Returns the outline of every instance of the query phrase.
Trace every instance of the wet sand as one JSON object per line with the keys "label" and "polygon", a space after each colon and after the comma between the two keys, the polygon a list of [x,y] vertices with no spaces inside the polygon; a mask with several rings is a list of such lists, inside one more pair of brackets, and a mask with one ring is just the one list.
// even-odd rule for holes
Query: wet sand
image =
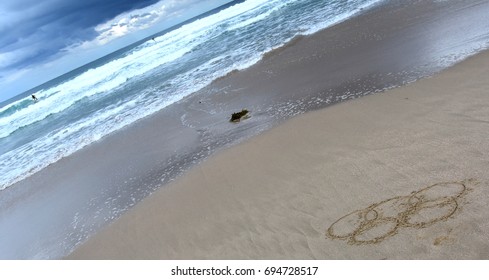
{"label": "wet sand", "polygon": [[95,259],[326,259],[489,259],[489,171],[489,82],[486,77],[489,70],[489,52],[485,52],[435,76],[401,88],[351,101],[297,117],[240,145],[226,150],[193,169],[180,179],[150,196],[74,252],[69,258]]}
{"label": "wet sand", "polygon": [[[230,74],[186,99],[95,143],[5,190],[0,197],[0,227],[2,231],[0,258],[60,258],[133,207],[125,216],[82,246],[72,257],[87,258],[264,258],[272,256],[278,258],[381,258],[375,254],[351,254],[343,249],[348,240],[333,244],[328,254],[319,252],[321,242],[334,242],[326,238],[325,231],[331,223],[350,212],[394,196],[408,196],[410,192],[444,180],[462,180],[474,178],[483,182],[483,176],[471,176],[438,163],[447,175],[430,177],[406,170],[402,179],[394,178],[388,167],[409,169],[404,164],[429,170],[430,164],[422,162],[423,154],[433,157],[434,151],[444,152],[452,142],[429,140],[421,147],[412,147],[420,162],[415,164],[409,160],[409,153],[401,157],[372,158],[368,155],[376,150],[388,152],[387,148],[407,145],[411,131],[396,131],[397,126],[415,129],[407,119],[382,126],[381,112],[385,113],[387,122],[395,118],[387,114],[403,109],[406,118],[413,107],[398,107],[415,103],[401,99],[390,102],[383,111],[374,105],[356,112],[358,104],[369,104],[378,98],[389,100],[390,92],[328,107],[332,104],[394,87],[437,72],[486,47],[489,40],[489,1],[390,1],[349,20],[310,36],[298,38],[293,43],[274,51],[250,68]],[[250,138],[299,114],[326,107],[327,115],[301,125],[309,130],[275,128],[267,136],[282,131],[282,138],[258,138],[223,152],[219,151]],[[459,198],[455,184],[455,194],[446,197],[441,206],[431,205],[431,208],[452,209],[455,202],[470,195],[463,190]],[[243,108],[250,109],[252,117],[237,125],[228,122],[229,115]],[[326,202],[340,209],[329,216],[315,212],[312,220],[299,218],[312,215],[308,211],[320,211]],[[420,100],[414,108],[437,108],[433,100]],[[377,143],[371,130],[383,135],[401,137]],[[396,227],[397,237],[410,229],[407,220]],[[389,196],[372,197],[377,182]],[[322,111],[301,116],[285,124],[297,122]],[[380,211],[368,208],[368,222]],[[415,136],[419,137],[430,134],[424,126]],[[168,184],[191,167],[190,171],[173,184]],[[382,227],[393,229],[391,216]],[[247,145],[259,145],[244,152],[237,152]],[[363,192],[349,194],[349,188],[361,188]],[[337,144],[346,144],[337,150],[327,150]],[[365,141],[366,150],[355,149]],[[220,157],[228,159],[219,164],[214,162]],[[374,167],[371,171],[355,161]],[[473,162],[466,157],[459,165]],[[199,164],[217,151],[217,156]],[[93,244],[105,249],[97,252]],[[376,222],[366,226],[376,229]],[[340,205],[333,202],[351,201]],[[203,177],[192,177],[201,172]],[[475,158],[482,150],[471,155]],[[407,200],[420,200],[418,196]],[[358,181],[350,181],[353,175]]]}

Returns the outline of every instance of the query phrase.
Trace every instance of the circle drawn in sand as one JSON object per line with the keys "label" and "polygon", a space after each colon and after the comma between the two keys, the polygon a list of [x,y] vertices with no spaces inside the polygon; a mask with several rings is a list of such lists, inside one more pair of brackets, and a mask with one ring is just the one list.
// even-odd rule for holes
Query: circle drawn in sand
{"label": "circle drawn in sand", "polygon": [[333,223],[327,230],[327,236],[333,239],[338,239],[347,240],[348,244],[354,245],[371,244],[376,244],[397,233],[400,228],[423,228],[447,219],[457,211],[459,204],[457,200],[466,193],[467,189],[464,183],[460,182],[449,182],[445,183],[439,183],[414,192],[406,196],[397,196],[371,205],[361,210],[354,211],[342,217]]}

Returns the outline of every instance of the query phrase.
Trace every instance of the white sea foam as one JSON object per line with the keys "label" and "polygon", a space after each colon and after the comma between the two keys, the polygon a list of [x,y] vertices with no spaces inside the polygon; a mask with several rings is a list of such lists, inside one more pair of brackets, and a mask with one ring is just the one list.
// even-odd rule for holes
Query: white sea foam
{"label": "white sea foam", "polygon": [[[86,71],[54,87],[41,90],[36,93],[40,101],[0,119],[0,138],[19,137],[14,133],[21,128],[27,129],[42,125],[45,130],[32,140],[0,155],[0,190],[37,172],[52,163],[109,134],[182,99],[207,85],[217,78],[225,75],[235,69],[242,70],[258,62],[264,53],[281,46],[298,35],[311,34],[347,18],[378,1],[344,1],[248,0],[164,34],[139,46],[103,65]],[[80,115],[65,125],[56,125],[60,120],[55,118],[69,111]],[[10,104],[0,110],[4,111],[14,104]]]}

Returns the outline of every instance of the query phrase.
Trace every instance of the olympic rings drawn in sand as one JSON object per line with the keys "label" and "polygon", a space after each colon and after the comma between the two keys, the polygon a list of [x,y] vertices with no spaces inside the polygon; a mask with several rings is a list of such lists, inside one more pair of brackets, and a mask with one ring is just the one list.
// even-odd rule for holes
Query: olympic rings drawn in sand
{"label": "olympic rings drawn in sand", "polygon": [[432,185],[411,193],[410,195],[394,197],[371,205],[364,209],[354,211],[340,218],[329,227],[327,231],[327,236],[333,239],[338,239],[347,240],[348,244],[352,245],[375,244],[380,242],[387,238],[396,234],[400,228],[423,228],[448,219],[456,212],[459,206],[458,199],[462,197],[468,190],[466,186],[463,182],[446,182]]}

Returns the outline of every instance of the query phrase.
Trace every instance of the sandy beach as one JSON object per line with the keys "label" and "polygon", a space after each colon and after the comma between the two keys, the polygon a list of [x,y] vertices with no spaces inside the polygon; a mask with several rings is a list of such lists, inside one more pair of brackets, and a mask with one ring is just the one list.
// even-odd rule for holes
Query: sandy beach
{"label": "sandy beach", "polygon": [[489,144],[489,81],[489,53],[485,52],[469,59],[435,76],[397,89],[347,102],[297,117],[238,146],[225,150],[190,171],[183,177],[147,198],[75,251],[69,258],[80,259],[487,259],[489,255],[489,184]]}
{"label": "sandy beach", "polygon": [[[252,67],[233,72],[166,108],[110,134],[2,191],[0,198],[1,259],[140,259],[488,259],[489,253],[487,208],[488,194],[488,91],[489,43],[489,0],[464,1],[386,1],[347,20],[308,36],[300,36],[284,46],[272,51]],[[251,110],[251,117],[237,124],[228,122],[231,114],[244,108]]]}

